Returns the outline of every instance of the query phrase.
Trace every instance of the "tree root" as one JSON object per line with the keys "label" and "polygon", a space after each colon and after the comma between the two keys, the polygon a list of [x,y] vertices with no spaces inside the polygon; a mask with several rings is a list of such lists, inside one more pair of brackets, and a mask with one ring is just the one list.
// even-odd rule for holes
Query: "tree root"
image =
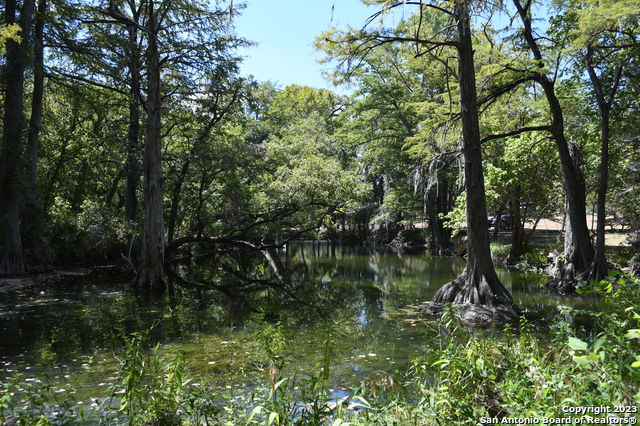
{"label": "tree root", "polygon": [[21,253],[17,253],[13,251],[7,251],[2,258],[0,262],[0,276],[9,276],[20,275],[26,273],[28,269],[23,255]]}
{"label": "tree root", "polygon": [[[486,277],[463,273],[460,277],[446,284],[436,292],[432,301],[419,309],[423,314],[438,316],[442,315],[446,304],[451,303],[455,312],[463,324],[472,327],[486,328],[500,324],[518,322],[521,312],[501,284],[497,281],[498,291],[495,291],[496,283],[491,284]],[[500,288],[504,289],[504,294],[500,295]]]}
{"label": "tree root", "polygon": [[133,287],[145,289],[149,289],[153,291],[162,292],[166,290],[168,286],[168,279],[163,268],[142,267],[138,272],[133,282]]}
{"label": "tree root", "polygon": [[554,277],[548,281],[546,285],[549,289],[556,291],[561,294],[573,294],[579,281],[588,280],[591,272],[591,268],[581,268],[579,271],[574,262],[567,262],[561,257],[559,256],[554,259],[552,267],[547,271]]}

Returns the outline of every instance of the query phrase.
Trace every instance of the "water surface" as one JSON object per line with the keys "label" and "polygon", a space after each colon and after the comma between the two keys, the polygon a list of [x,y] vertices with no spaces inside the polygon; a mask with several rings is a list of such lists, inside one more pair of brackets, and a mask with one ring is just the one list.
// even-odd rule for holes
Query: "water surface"
{"label": "water surface", "polygon": [[[319,243],[296,243],[279,252],[284,269],[284,283],[279,283],[262,257],[248,256],[237,259],[206,259],[180,268],[181,275],[192,281],[207,281],[223,287],[226,291],[181,289],[178,285],[174,294],[161,297],[133,292],[128,286],[128,278],[105,275],[63,278],[0,294],[0,379],[5,380],[20,372],[25,380],[41,371],[44,360],[54,365],[54,382],[61,392],[73,392],[74,398],[83,403],[90,403],[92,397],[106,395],[108,386],[117,378],[117,354],[124,335],[153,327],[150,338],[168,356],[175,351],[183,351],[195,384],[211,382],[223,390],[244,389],[267,383],[267,359],[255,333],[261,321],[284,323],[287,342],[285,353],[287,374],[302,377],[316,371],[327,332],[331,334],[333,360],[331,385],[337,390],[357,384],[367,376],[404,369],[410,360],[428,351],[436,350],[433,328],[407,321],[404,309],[430,299],[436,290],[462,272],[465,260],[457,257],[435,257],[420,249],[403,251],[379,250]],[[544,288],[545,276],[498,269],[500,278],[533,323],[542,331],[559,312],[558,306],[567,305],[594,308],[597,302],[592,298],[558,296]],[[234,287],[244,287],[249,291],[234,291]]]}

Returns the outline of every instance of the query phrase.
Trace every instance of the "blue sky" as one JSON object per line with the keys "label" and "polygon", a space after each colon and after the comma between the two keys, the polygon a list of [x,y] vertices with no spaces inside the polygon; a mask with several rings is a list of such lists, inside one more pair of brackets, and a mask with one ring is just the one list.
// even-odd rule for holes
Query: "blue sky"
{"label": "blue sky", "polygon": [[328,88],[336,90],[331,84],[323,79],[321,70],[329,66],[320,64],[316,61],[323,55],[313,49],[313,42],[316,36],[333,25],[340,28],[353,27],[361,27],[368,16],[375,12],[376,8],[368,8],[358,0],[246,0],[247,6],[242,13],[235,21],[236,34],[257,43],[254,47],[245,49],[240,53],[245,57],[241,72],[246,75],[253,74],[259,81],[270,80],[284,86],[291,84],[307,85],[318,88]]}

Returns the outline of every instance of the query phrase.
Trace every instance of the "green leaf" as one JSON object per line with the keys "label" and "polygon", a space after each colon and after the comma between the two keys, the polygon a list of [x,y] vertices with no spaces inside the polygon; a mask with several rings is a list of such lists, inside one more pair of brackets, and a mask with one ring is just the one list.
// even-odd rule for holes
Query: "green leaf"
{"label": "green leaf", "polygon": [[430,365],[433,367],[438,366],[436,365],[442,364],[440,368],[442,369],[446,367],[449,363],[449,360],[447,359],[443,359],[436,361]]}
{"label": "green leaf", "polygon": [[607,339],[606,336],[602,336],[598,338],[597,338],[594,343],[593,346],[593,351],[594,353],[598,353],[601,348],[607,343]]}
{"label": "green leaf", "polygon": [[640,361],[636,361],[631,364],[631,367],[636,368],[640,368]]}
{"label": "green leaf", "polygon": [[256,406],[251,412],[246,422],[246,424],[252,423],[251,422],[256,414],[260,412],[263,408],[262,406]]}
{"label": "green leaf", "polygon": [[573,360],[579,368],[586,369],[590,369],[592,366],[587,356],[573,356],[572,358]]}
{"label": "green leaf", "polygon": [[361,402],[351,402],[348,407],[349,410],[353,410],[355,408],[371,408],[371,406],[369,402],[364,398],[360,396],[358,396],[353,399]]}
{"label": "green leaf", "polygon": [[274,389],[278,389],[282,384],[288,380],[288,378],[284,378],[279,381],[274,385]]}
{"label": "green leaf", "polygon": [[587,358],[591,361],[592,361],[596,362],[600,360],[600,357],[596,354],[592,353],[588,355],[587,354]]}
{"label": "green leaf", "polygon": [[569,337],[568,340],[568,344],[570,348],[577,351],[581,350],[585,350],[586,351],[588,347],[587,343],[579,339],[573,337]]}
{"label": "green leaf", "polygon": [[279,417],[277,412],[273,412],[269,415],[268,419],[267,424],[269,426],[273,423],[278,421],[279,419]]}
{"label": "green leaf", "polygon": [[625,335],[625,338],[630,340],[633,339],[640,339],[640,329],[629,329]]}

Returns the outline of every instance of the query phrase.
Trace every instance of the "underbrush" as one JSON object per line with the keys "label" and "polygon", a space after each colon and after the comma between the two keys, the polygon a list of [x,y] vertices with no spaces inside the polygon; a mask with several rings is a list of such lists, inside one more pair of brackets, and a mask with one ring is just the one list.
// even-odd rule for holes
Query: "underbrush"
{"label": "underbrush", "polygon": [[[526,249],[518,261],[513,264],[510,264],[509,267],[523,271],[531,271],[542,272],[549,262],[548,253],[553,251],[557,247],[554,245],[550,245],[530,244]],[[490,245],[492,255],[500,263],[506,264],[512,245],[495,242]]]}
{"label": "underbrush", "polygon": [[[601,294],[603,303],[598,312],[562,308],[546,333],[540,333],[523,317],[519,325],[488,335],[463,329],[450,308],[435,326],[441,331],[422,356],[414,360],[405,371],[374,373],[357,387],[343,394],[336,394],[329,389],[334,342],[341,337],[337,327],[329,323],[318,346],[318,357],[312,373],[300,376],[287,371],[284,355],[288,343],[286,326],[261,322],[255,335],[264,355],[265,387],[247,391],[246,399],[215,393],[212,385],[193,386],[181,353],[163,355],[158,347],[148,348],[147,333],[133,333],[121,358],[120,376],[111,389],[111,396],[99,402],[92,412],[85,412],[48,387],[46,376],[41,382],[21,383],[19,377],[1,385],[0,420],[8,424],[72,424],[90,419],[93,423],[114,424],[174,425],[182,424],[341,425],[347,424],[426,425],[479,424],[482,418],[537,418],[567,418],[569,408],[605,406],[620,419],[635,416],[640,397],[640,309],[636,306],[640,296],[640,278],[614,271],[605,281],[579,284],[578,292]],[[608,414],[590,413],[591,417],[602,417]]]}

